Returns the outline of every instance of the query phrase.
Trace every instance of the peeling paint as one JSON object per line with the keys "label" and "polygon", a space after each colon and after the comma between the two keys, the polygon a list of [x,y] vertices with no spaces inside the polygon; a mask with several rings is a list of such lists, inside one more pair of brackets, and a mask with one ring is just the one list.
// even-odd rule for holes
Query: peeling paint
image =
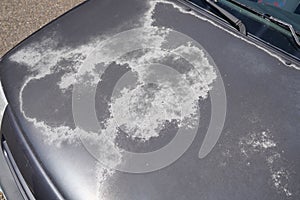
{"label": "peeling paint", "polygon": [[[13,61],[25,65],[30,73],[20,92],[20,102],[21,110],[28,121],[32,122],[46,137],[45,141],[58,147],[64,142],[71,144],[79,144],[81,138],[97,146],[96,152],[109,166],[97,164],[98,196],[106,179],[115,173],[111,169],[122,162],[122,150],[118,148],[115,142],[118,127],[129,133],[132,138],[138,138],[145,141],[158,136],[163,127],[165,122],[175,120],[179,126],[194,126],[193,118],[197,117],[197,104],[199,97],[205,99],[213,81],[216,77],[214,70],[203,51],[191,43],[185,43],[179,46],[175,46],[173,50],[165,51],[163,46],[169,34],[169,29],[156,27],[152,25],[154,21],[153,16],[156,5],[163,1],[150,1],[148,10],[140,21],[143,28],[143,33],[139,32],[132,40],[132,45],[139,44],[146,44],[142,47],[147,51],[137,51],[142,56],[122,56],[126,47],[114,48],[113,44],[119,44],[117,38],[114,43],[106,44],[116,36],[109,36],[101,37],[77,48],[65,47],[58,48],[58,42],[53,39],[46,38],[40,43],[35,43],[20,50],[9,58]],[[63,96],[65,91],[70,89],[72,85],[79,83],[94,85],[98,84],[106,70],[96,68],[100,65],[108,67],[113,62],[121,66],[129,67],[137,76],[136,86],[132,88],[122,88],[118,96],[114,96],[110,105],[111,116],[106,121],[103,128],[99,133],[86,131],[78,127],[74,129],[64,125],[56,127],[51,126],[45,121],[38,121],[38,119],[27,116],[24,108],[22,95],[24,90],[32,80],[38,80],[62,70],[64,74],[58,84]],[[174,62],[180,60],[180,54],[186,58],[195,69],[187,69],[186,73],[176,74],[177,78],[161,77],[160,82],[149,82],[152,70],[145,67],[152,63],[163,60],[168,57]],[[65,61],[69,64],[63,68],[58,67]],[[89,59],[91,55],[102,59],[98,60]],[[95,47],[102,50],[95,52]],[[153,48],[148,49],[150,43]]]}
{"label": "peeling paint", "polygon": [[[191,15],[209,23],[246,42],[257,47],[277,59],[285,65],[284,60],[266,49],[220,26],[214,22],[199,15],[194,11],[188,12],[173,2],[158,0],[149,0],[148,9],[140,20],[141,26],[145,29],[137,34],[131,42],[133,44],[144,44],[144,52],[138,49],[130,55],[123,55],[125,47],[114,48],[106,43],[113,41],[117,45],[119,41],[115,35],[99,37],[82,46],[76,48],[66,47],[58,48],[58,43],[53,39],[46,39],[41,43],[35,43],[20,50],[9,58],[13,61],[25,65],[30,73],[20,92],[20,102],[21,110],[26,118],[42,131],[48,144],[59,146],[64,142],[76,145],[83,139],[88,141],[97,147],[96,152],[108,166],[104,166],[99,161],[96,165],[97,191],[97,198],[103,199],[105,181],[116,172],[111,169],[122,163],[122,151],[115,142],[119,127],[133,139],[137,138],[146,141],[154,137],[159,137],[161,131],[164,127],[165,122],[175,120],[178,126],[193,127],[196,116],[198,100],[207,98],[208,92],[212,89],[211,85],[216,78],[216,74],[203,50],[187,42],[168,51],[164,50],[164,44],[171,31],[166,28],[153,26],[155,20],[153,16],[156,7],[159,3],[171,5],[182,13]],[[79,83],[91,85],[98,85],[105,70],[112,63],[128,68],[135,78],[134,86],[121,87],[113,96],[109,105],[110,116],[105,120],[104,127],[98,132],[87,131],[79,127],[73,128],[66,126],[53,127],[44,121],[39,121],[35,118],[28,117],[24,109],[22,92],[31,80],[39,80],[60,70],[64,72],[58,85],[61,91],[62,95],[74,85]],[[274,152],[266,160],[274,187],[288,196],[292,195],[286,182],[290,175],[285,168],[278,169],[273,166],[281,157],[280,153],[276,151],[277,145],[271,138],[269,130],[260,133],[251,135],[242,139],[240,143],[241,151],[246,157],[250,157],[254,152],[269,151]],[[195,68],[191,69],[187,68],[184,73],[171,74],[174,69],[170,69],[171,78],[156,76],[160,81],[154,81],[151,74],[156,72],[155,65],[152,69],[149,64],[168,59],[168,62],[180,62],[181,54]],[[63,69],[59,69],[60,63],[67,60],[69,64]],[[288,65],[299,70],[298,66]],[[94,60],[90,56],[101,58]],[[102,50],[95,51],[95,47]]]}
{"label": "peeling paint", "polygon": [[281,168],[277,170],[275,170],[271,168],[271,174],[272,180],[273,182],[275,187],[279,190],[285,193],[286,196],[288,197],[292,196],[292,194],[290,190],[288,188],[288,182],[290,174],[289,173],[285,168]]}
{"label": "peeling paint", "polygon": [[[263,155],[266,162],[266,165],[270,173],[270,179],[274,187],[279,193],[283,193],[287,197],[292,196],[291,187],[292,187],[289,183],[289,179],[291,178],[289,170],[286,167],[282,166],[284,159],[278,149],[278,145],[273,139],[271,132],[268,130],[257,133],[251,133],[241,139],[239,143],[240,148],[242,155],[246,157],[248,161],[252,159],[250,158],[258,153]],[[250,164],[250,162],[247,162],[247,165]]]}

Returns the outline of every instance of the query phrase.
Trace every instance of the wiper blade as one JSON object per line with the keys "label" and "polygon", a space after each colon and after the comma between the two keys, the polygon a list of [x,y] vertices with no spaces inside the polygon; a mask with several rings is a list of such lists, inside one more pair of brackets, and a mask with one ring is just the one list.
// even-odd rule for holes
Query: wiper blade
{"label": "wiper blade", "polygon": [[217,0],[214,1],[210,0],[202,0],[205,2],[215,9],[219,11],[225,18],[239,30],[242,34],[247,35],[246,27],[241,20],[236,17],[227,11],[216,4]]}
{"label": "wiper blade", "polygon": [[274,17],[269,15],[264,15],[265,18],[282,26],[284,26],[288,28],[289,28],[290,31],[294,40],[298,46],[300,46],[300,42],[295,30],[294,29],[292,25],[288,23]]}
{"label": "wiper blade", "polygon": [[295,42],[298,46],[300,46],[300,42],[297,34],[295,30],[292,25],[292,24],[286,22],[272,16],[268,14],[262,13],[254,9],[239,2],[235,0],[227,0],[230,2],[244,8],[245,9],[259,16],[272,22],[285,27],[288,28]]}

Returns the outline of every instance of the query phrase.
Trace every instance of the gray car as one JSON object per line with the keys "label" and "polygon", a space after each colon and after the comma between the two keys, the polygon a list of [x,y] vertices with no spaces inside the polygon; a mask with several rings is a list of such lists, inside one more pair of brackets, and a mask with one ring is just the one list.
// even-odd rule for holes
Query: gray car
{"label": "gray car", "polygon": [[247,0],[173,0],[90,0],[76,7],[36,32],[7,53],[0,61],[1,96],[0,107],[2,111],[0,169],[0,199],[40,199],[161,200],[221,200],[225,199],[300,200],[300,45],[299,41],[300,25],[300,12],[299,1]]}

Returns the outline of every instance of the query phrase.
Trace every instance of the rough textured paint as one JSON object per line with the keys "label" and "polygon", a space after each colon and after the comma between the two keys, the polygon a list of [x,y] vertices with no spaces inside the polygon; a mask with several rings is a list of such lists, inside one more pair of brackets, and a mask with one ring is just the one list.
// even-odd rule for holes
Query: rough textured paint
{"label": "rough textured paint", "polygon": [[[95,68],[81,70],[81,74],[77,74],[78,70],[88,55],[95,47],[94,42],[75,49],[70,48],[56,49],[57,44],[58,43],[50,39],[45,39],[42,44],[38,43],[34,44],[19,51],[9,58],[12,60],[27,65],[29,70],[33,73],[25,82],[20,94],[21,107],[23,107],[22,100],[22,92],[23,90],[31,80],[41,79],[47,75],[54,73],[58,64],[64,60],[72,60],[71,65],[66,69],[70,72],[64,75],[59,85],[62,90],[68,89],[73,83],[80,82],[80,78],[88,73],[90,76],[95,78],[95,83],[100,82],[99,74],[95,73]],[[193,114],[195,109],[193,104],[197,101],[199,96],[205,99],[210,88],[209,86],[215,78],[215,74],[212,67],[209,63],[202,50],[188,44],[175,48],[173,53],[183,53],[188,55],[191,63],[197,68],[197,71],[192,70],[181,78],[191,79],[188,87],[190,87],[196,91],[198,95],[189,94],[194,96],[190,102],[186,100],[191,96],[188,96],[178,102],[174,101],[173,109],[181,103],[186,102],[192,107],[193,111],[187,112],[187,116]],[[164,52],[161,48],[161,46],[164,41],[168,31],[167,30],[163,33],[154,33],[156,37],[153,37],[153,29],[147,29],[150,27],[145,27],[145,34],[139,36],[138,40],[144,41],[149,40],[155,41],[157,49],[148,52],[140,58],[128,59],[120,59],[114,58],[114,49],[108,49],[104,54],[101,50],[102,55],[101,60],[96,60],[93,66],[94,68],[98,61],[109,65],[112,59],[117,63],[123,65],[128,64],[132,70],[138,72],[138,77],[143,80],[144,68],[136,67],[148,63],[154,60],[164,59],[169,53]],[[49,135],[49,141],[58,144],[63,140],[66,139],[74,140],[78,134],[74,134],[74,131],[71,131],[69,127],[50,127],[44,122],[38,122],[37,119],[32,119],[28,118],[28,120],[35,122],[37,126],[56,134]],[[151,26],[153,20],[150,15],[146,12],[144,23],[145,26]],[[150,4],[149,12],[152,13],[156,4],[152,0]],[[169,85],[162,85],[165,91],[167,91]],[[168,109],[175,113],[179,113],[176,110]],[[186,96],[188,92],[182,94],[182,97]],[[175,119],[179,117],[177,116],[169,119]],[[165,105],[169,105],[173,102],[169,102]],[[156,101],[162,100],[163,96]],[[200,78],[197,73],[200,71]],[[180,89],[184,92],[184,87]],[[100,39],[98,43],[103,42]],[[166,82],[165,84],[170,84]]]}
{"label": "rough textured paint", "polygon": [[[89,55],[98,47],[104,46],[115,35],[103,36],[93,39],[88,43],[75,49],[70,47],[58,47],[57,41],[47,38],[41,43],[35,43],[17,52],[10,57],[11,60],[25,65],[31,74],[25,82],[20,93],[21,109],[25,117],[44,133],[46,142],[59,146],[66,141],[70,144],[77,144],[80,138],[84,138],[95,144],[101,144],[97,150],[102,157],[111,166],[104,166],[100,163],[96,163],[97,184],[97,195],[99,199],[105,199],[105,180],[114,174],[114,170],[110,169],[122,162],[122,149],[119,149],[115,142],[118,133],[117,128],[121,128],[133,139],[137,138],[146,141],[154,137],[158,137],[166,122],[173,120],[180,126],[193,126],[193,120],[197,109],[196,105],[199,98],[205,99],[216,76],[213,68],[209,63],[202,50],[189,43],[184,44],[169,51],[164,51],[162,47],[169,33],[169,29],[160,29],[153,25],[155,21],[153,15],[157,4],[166,4],[172,6],[182,13],[191,15],[209,23],[248,43],[253,45],[277,59],[285,65],[299,70],[300,68],[294,65],[286,65],[283,59],[264,48],[227,29],[204,17],[199,16],[195,11],[187,11],[171,1],[151,0],[148,4],[148,9],[140,20],[140,26],[144,28],[144,33],[135,37],[137,43],[152,43],[156,50],[148,49],[145,45],[145,51],[137,51],[132,54],[119,57],[122,52],[122,48],[116,53],[114,48],[103,49],[98,53],[101,53],[101,60],[95,60],[90,63],[89,68],[81,68]],[[45,121],[40,121],[36,118],[27,116],[24,109],[22,93],[31,81],[41,79],[56,72],[58,67],[63,60],[68,60],[70,64],[64,68],[64,74],[57,84],[63,96],[66,91],[71,90],[73,84],[80,83],[95,85],[101,80],[101,76],[104,72],[96,66],[100,63],[104,66],[109,66],[113,60],[118,65],[128,68],[136,79],[135,86],[121,88],[111,100],[110,105],[110,116],[105,120],[104,127],[101,131],[102,134],[86,131],[77,127],[75,129],[68,126],[51,126]],[[265,157],[266,162],[274,188],[288,196],[292,195],[288,182],[290,175],[288,169],[282,166],[277,167],[276,163],[281,162],[282,156],[269,131],[258,133],[253,133],[240,140],[241,153],[249,159],[256,152],[268,152]],[[151,69],[144,67],[151,63],[169,58],[168,62],[180,62],[179,54],[185,54],[196,70],[188,70],[171,81],[166,78],[154,83],[148,82]],[[230,153],[225,151],[226,156]],[[87,82],[85,76],[89,77]]]}
{"label": "rough textured paint", "polygon": [[[53,39],[46,39],[41,43],[35,43],[19,51],[10,57],[10,60],[26,65],[31,74],[25,82],[20,93],[21,109],[25,117],[44,133],[46,142],[59,146],[66,141],[70,144],[77,144],[80,138],[84,138],[99,147],[97,151],[105,163],[110,163],[110,167],[97,164],[98,196],[105,193],[104,188],[105,180],[114,173],[111,169],[122,162],[122,151],[115,143],[118,128],[124,129],[133,139],[138,138],[144,141],[154,137],[158,137],[166,122],[175,120],[179,126],[192,126],[196,114],[199,97],[206,98],[211,85],[216,76],[215,72],[202,50],[189,43],[184,44],[167,53],[162,47],[170,30],[162,28],[159,29],[152,25],[154,21],[152,17],[157,3],[163,3],[159,1],[150,1],[148,10],[140,21],[145,33],[136,36],[132,42],[145,43],[151,43],[156,49],[144,50],[138,51],[136,56],[129,56],[117,57],[123,53],[121,48],[116,52],[114,46],[99,51],[101,59],[92,61],[85,69],[81,68],[87,57],[92,54],[96,47],[102,48],[110,37],[100,37],[76,49],[69,47],[58,48],[58,43]],[[58,85],[61,90],[62,96],[74,84],[82,82],[86,84],[97,84],[101,79],[102,71],[96,68],[99,63],[109,66],[113,60],[117,65],[128,67],[136,74],[138,81],[135,88],[123,88],[119,95],[113,98],[110,107],[111,116],[106,120],[104,128],[100,130],[101,134],[92,132],[88,132],[78,127],[74,129],[68,126],[52,126],[46,121],[40,121],[36,118],[30,117],[25,113],[22,94],[24,90],[32,80],[39,80],[60,70],[56,67],[64,61],[70,61],[68,66],[64,66],[64,73]],[[176,79],[163,77],[158,84],[147,83],[151,69],[146,68],[147,64],[173,56],[170,60],[175,62],[180,59],[178,54],[184,54],[195,69],[179,75]],[[84,77],[89,76],[88,82]]]}
{"label": "rough textured paint", "polygon": [[[288,197],[292,196],[292,192],[289,185],[290,173],[288,169],[282,165],[283,159],[280,151],[276,142],[273,140],[271,132],[268,130],[257,133],[251,133],[241,139],[239,144],[242,155],[246,156],[246,158],[251,160],[251,157],[257,154],[257,153],[261,153],[264,157],[267,166],[270,173],[270,178],[272,182],[273,186],[278,192],[283,193]],[[247,165],[250,165],[250,162],[247,162]]]}

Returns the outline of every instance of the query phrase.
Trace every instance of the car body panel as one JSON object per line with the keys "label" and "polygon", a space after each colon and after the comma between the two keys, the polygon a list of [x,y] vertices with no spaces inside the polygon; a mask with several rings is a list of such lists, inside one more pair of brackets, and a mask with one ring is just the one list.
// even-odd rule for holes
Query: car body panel
{"label": "car body panel", "polygon": [[[24,41],[3,57],[0,66],[0,76],[12,115],[15,117],[15,122],[42,169],[53,185],[55,191],[58,191],[57,198],[74,199],[270,199],[299,199],[300,183],[300,160],[299,156],[300,128],[300,79],[299,62],[295,60],[288,66],[284,61],[289,58],[282,54],[238,33],[223,22],[202,12],[190,11],[183,5],[168,1],[110,0],[94,1],[85,3],[45,27]],[[96,159],[83,142],[88,137],[86,133],[77,133],[72,108],[72,78],[97,49],[102,48],[101,44],[114,38],[125,31],[141,28],[146,30],[146,35],[157,28],[170,29],[188,36],[199,43],[212,59],[220,73],[225,86],[227,102],[226,120],[221,136],[210,153],[202,159],[197,158],[210,122],[211,101],[204,97],[199,101],[200,109],[200,120],[197,135],[189,148],[177,161],[162,169],[148,173],[135,174],[108,169]],[[100,122],[109,117],[109,103],[105,102],[111,91],[126,70],[117,66],[112,66],[111,71],[107,70],[107,75],[104,89],[97,84],[96,103],[103,106],[95,106],[97,118]],[[174,137],[174,133],[169,135],[134,145],[124,138],[118,141],[124,147],[138,152],[156,149],[166,144]],[[33,177],[28,168],[17,165],[34,194],[41,192],[41,187],[33,187]],[[15,141],[4,129],[4,135],[11,150],[16,147]],[[24,163],[24,158],[19,158],[19,163]],[[21,152],[12,155],[17,158]]]}

